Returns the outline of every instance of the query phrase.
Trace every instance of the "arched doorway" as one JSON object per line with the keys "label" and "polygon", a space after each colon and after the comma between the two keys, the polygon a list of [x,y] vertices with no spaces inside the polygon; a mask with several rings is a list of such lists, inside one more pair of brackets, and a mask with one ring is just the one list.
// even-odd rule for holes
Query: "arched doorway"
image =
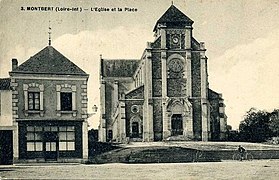
{"label": "arched doorway", "polygon": [[173,114],[171,118],[171,134],[172,136],[183,135],[183,121],[182,114]]}
{"label": "arched doorway", "polygon": [[130,125],[130,137],[132,138],[139,139],[137,138],[142,138],[142,134],[143,126],[141,118],[139,116],[135,116],[131,118]]}
{"label": "arched doorway", "polygon": [[139,123],[137,122],[132,122],[132,138],[138,138],[139,136]]}

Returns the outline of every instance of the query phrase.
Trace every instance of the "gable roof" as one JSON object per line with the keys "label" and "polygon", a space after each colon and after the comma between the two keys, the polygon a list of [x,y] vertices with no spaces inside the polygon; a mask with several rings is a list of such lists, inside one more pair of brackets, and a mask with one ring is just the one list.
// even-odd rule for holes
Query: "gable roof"
{"label": "gable roof", "polygon": [[141,60],[136,60],[118,59],[109,60],[105,59],[102,59],[101,62],[101,75],[104,77],[132,77],[134,74],[137,68],[140,61]]}
{"label": "gable roof", "polygon": [[144,85],[142,85],[126,93],[125,96],[126,99],[143,99],[144,97]]}
{"label": "gable roof", "polygon": [[18,72],[36,74],[53,74],[72,75],[87,75],[85,72],[67,58],[54,48],[51,46],[47,46],[39,52],[20,65],[11,72]]}
{"label": "gable roof", "polygon": [[171,5],[168,9],[160,18],[156,23],[156,24],[153,31],[155,31],[158,24],[165,23],[169,24],[167,23],[182,24],[180,25],[187,24],[191,25],[195,22],[193,21],[177,8],[173,5]]}
{"label": "gable roof", "polygon": [[0,90],[10,90],[10,80],[11,82],[10,78],[3,78],[1,79],[0,80]]}

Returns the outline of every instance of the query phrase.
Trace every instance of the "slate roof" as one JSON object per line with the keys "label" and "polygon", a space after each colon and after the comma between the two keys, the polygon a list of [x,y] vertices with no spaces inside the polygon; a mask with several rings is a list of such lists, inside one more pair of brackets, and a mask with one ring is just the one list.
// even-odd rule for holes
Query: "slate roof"
{"label": "slate roof", "polygon": [[216,99],[223,100],[223,99],[220,95],[220,94],[213,90],[209,88],[208,89],[208,96],[209,100]]}
{"label": "slate roof", "polygon": [[73,75],[87,75],[85,72],[67,58],[54,48],[51,46],[47,46],[39,52],[20,65],[15,69],[11,72],[19,72],[37,74],[54,74]]}
{"label": "slate roof", "polygon": [[118,59],[113,59],[109,60],[105,59],[102,59],[101,62],[101,75],[104,77],[132,77],[134,74],[137,68],[140,61],[141,60],[136,60]]}
{"label": "slate roof", "polygon": [[161,17],[157,22],[155,26],[153,31],[155,31],[158,24],[165,23],[184,24],[189,24],[191,25],[195,22],[193,21],[177,8],[173,5],[171,5],[168,9]]}
{"label": "slate roof", "polygon": [[126,95],[125,95],[127,99],[143,99],[144,97],[144,85],[142,85],[126,93]]}
{"label": "slate roof", "polygon": [[191,40],[191,46],[193,49],[194,50],[199,50],[200,48],[200,44],[196,39],[192,37]]}
{"label": "slate roof", "polygon": [[0,81],[0,90],[10,90],[10,80],[11,82],[10,78],[1,78]]}

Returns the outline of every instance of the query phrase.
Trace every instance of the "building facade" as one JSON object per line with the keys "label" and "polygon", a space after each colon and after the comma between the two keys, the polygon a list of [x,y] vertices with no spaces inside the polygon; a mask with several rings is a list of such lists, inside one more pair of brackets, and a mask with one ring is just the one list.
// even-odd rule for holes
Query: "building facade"
{"label": "building facade", "polygon": [[15,126],[13,126],[12,115],[12,91],[10,87],[10,78],[1,78],[0,81],[0,164],[12,164],[13,162],[13,135],[15,128]]}
{"label": "building facade", "polygon": [[10,73],[10,77],[12,93],[12,113],[13,125],[16,127],[14,135],[13,150],[14,148],[14,159],[21,161],[32,161],[39,162],[43,161],[74,162],[82,161],[88,159],[88,139],[87,130],[88,126],[87,119],[88,115],[87,110],[87,81],[90,76],[64,56],[54,48],[49,45],[20,65],[19,66],[16,59],[12,59],[12,70]]}
{"label": "building facade", "polygon": [[225,106],[221,94],[217,93],[209,88],[208,78],[206,50],[203,42],[198,42],[192,35],[193,26],[193,21],[172,4],[168,9],[156,23],[153,31],[155,35],[154,42],[147,43],[147,47],[144,51],[140,60],[130,60],[116,59],[110,60],[101,58],[100,72],[101,114],[99,130],[99,141],[116,141],[120,142],[135,141],[189,140],[226,140],[226,116],[224,110]]}

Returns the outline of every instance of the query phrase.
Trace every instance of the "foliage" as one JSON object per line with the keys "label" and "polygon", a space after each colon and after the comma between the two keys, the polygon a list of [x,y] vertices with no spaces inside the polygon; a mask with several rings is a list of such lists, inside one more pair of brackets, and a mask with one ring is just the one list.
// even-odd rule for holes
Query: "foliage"
{"label": "foliage", "polygon": [[273,134],[273,136],[277,136],[278,138],[279,134],[279,109],[275,109],[271,114],[270,116],[270,120],[269,127]]}
{"label": "foliage", "polygon": [[244,141],[253,142],[263,142],[272,137],[274,133],[272,131],[270,128],[270,119],[271,113],[268,112],[263,110],[256,110],[255,108],[251,108],[246,114],[243,121],[242,120],[239,126],[240,137],[240,140]]}

